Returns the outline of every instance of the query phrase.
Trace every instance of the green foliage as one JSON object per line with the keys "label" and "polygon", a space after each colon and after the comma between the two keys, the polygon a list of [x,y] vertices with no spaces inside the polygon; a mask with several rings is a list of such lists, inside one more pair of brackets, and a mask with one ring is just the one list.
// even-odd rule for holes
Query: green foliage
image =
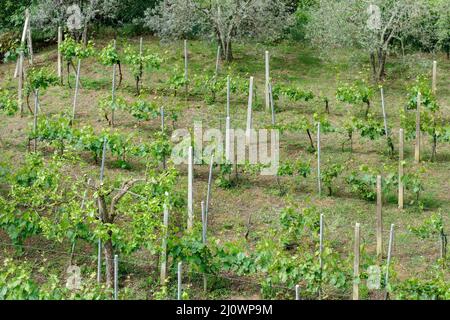
{"label": "green foliage", "polygon": [[444,232],[443,219],[441,211],[440,213],[433,213],[431,216],[424,220],[422,224],[416,227],[408,226],[409,230],[418,237],[422,239],[425,239],[437,236],[441,236]]}
{"label": "green foliage", "polygon": [[100,51],[98,57],[101,64],[107,66],[112,66],[120,63],[120,59],[119,54],[117,49],[115,48],[113,43],[110,43]]}
{"label": "green foliage", "polygon": [[85,47],[82,42],[77,42],[70,36],[66,35],[64,40],[61,44],[59,49],[62,55],[64,60],[71,63],[74,58],[83,59],[90,57],[95,55],[94,43],[90,40]]}
{"label": "green foliage", "polygon": [[57,85],[58,81],[58,77],[48,68],[44,67],[40,68],[32,67],[34,68],[29,69],[27,73],[28,90],[32,91],[37,90],[45,90],[51,86]]}
{"label": "green foliage", "polygon": [[439,276],[429,280],[425,280],[414,278],[407,279],[399,284],[395,286],[393,294],[395,299],[402,300],[450,300],[450,284],[443,276]]}
{"label": "green foliage", "polygon": [[[44,268],[34,271],[31,264],[27,262],[18,263],[10,258],[5,258],[0,268],[0,300],[101,300],[111,299],[111,291],[97,285],[94,273],[83,279],[81,290],[71,291],[65,288],[65,284],[60,281],[58,275],[52,273],[48,274],[44,274]],[[39,283],[34,279],[40,277],[46,279],[44,283]]]}
{"label": "green foliage", "polygon": [[336,100],[347,103],[353,105],[357,105],[366,104],[366,109],[365,113],[367,118],[368,112],[369,114],[370,103],[374,93],[373,89],[364,81],[357,80],[352,84],[345,84],[339,85],[336,91]]}
{"label": "green foliage", "polygon": [[329,196],[331,196],[332,195],[333,185],[336,178],[343,172],[344,168],[345,167],[341,164],[329,164],[328,162],[328,164],[325,168],[321,170],[321,180],[325,186],[326,187],[327,187],[329,192]]}
{"label": "green foliage", "polygon": [[302,101],[308,102],[308,101],[313,99],[314,98],[314,94],[310,91],[306,91],[300,88],[296,87],[291,87],[280,84],[276,84],[273,88],[272,93],[274,100],[278,100],[281,96],[285,96],[286,97],[290,100],[295,102]]}
{"label": "green foliage", "polygon": [[141,78],[144,70],[148,71],[157,70],[159,69],[162,62],[162,59],[156,54],[152,54],[148,51],[143,53],[142,55],[137,51],[130,46],[127,46],[124,51],[124,61],[130,68],[132,75],[136,78]]}
{"label": "green foliage", "polygon": [[433,95],[432,90],[429,84],[430,80],[424,75],[419,75],[416,79],[415,83],[408,88],[407,99],[407,109],[412,110],[417,110],[417,99],[419,91],[421,95],[420,104],[421,102],[421,107],[434,112],[439,110],[439,106],[437,102],[436,97]]}
{"label": "green foliage", "polygon": [[18,103],[15,94],[10,91],[11,90],[4,89],[0,89],[0,111],[7,115],[8,116],[12,116],[16,114],[18,110]]}

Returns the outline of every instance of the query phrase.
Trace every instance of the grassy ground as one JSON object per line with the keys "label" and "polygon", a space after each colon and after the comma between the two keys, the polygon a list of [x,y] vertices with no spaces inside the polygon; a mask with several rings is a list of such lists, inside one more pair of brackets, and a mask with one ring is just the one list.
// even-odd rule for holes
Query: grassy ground
{"label": "grassy ground", "polygon": [[[322,162],[342,163],[345,167],[344,174],[338,179],[333,197],[318,197],[315,170],[315,155],[307,151],[309,143],[306,134],[285,133],[281,137],[281,159],[301,159],[312,162],[313,174],[305,179],[283,178],[286,194],[280,196],[274,177],[246,177],[237,187],[226,190],[214,187],[212,191],[210,233],[217,239],[244,242],[248,219],[252,214],[248,245],[249,250],[266,232],[267,228],[277,226],[281,209],[291,203],[302,207],[312,205],[318,206],[325,217],[326,238],[339,252],[351,254],[354,223],[361,222],[362,238],[369,253],[375,253],[375,203],[362,200],[350,192],[344,178],[364,163],[383,172],[397,167],[397,159],[389,157],[383,140],[371,141],[356,136],[353,153],[340,149],[345,136],[338,133],[325,134],[322,139]],[[264,50],[269,49],[271,56],[271,76],[274,81],[299,86],[330,98],[331,114],[329,118],[332,124],[339,127],[348,115],[350,107],[336,101],[334,97],[338,83],[367,78],[369,70],[368,57],[357,52],[335,50],[330,57],[319,58],[318,52],[300,44],[283,43],[269,48],[261,44],[234,45],[235,60],[229,65],[221,64],[220,73],[225,75],[228,70],[234,74],[255,77],[259,105],[263,101],[264,63]],[[442,210],[447,233],[450,220],[450,145],[439,144],[437,162],[429,162],[431,146],[426,136],[423,148],[423,161],[419,166],[413,163],[413,142],[407,140],[405,154],[407,162],[405,171],[414,171],[423,168],[422,178],[426,189],[421,196],[424,209],[410,203],[413,194],[407,193],[405,210],[397,209],[395,195],[388,196],[383,208],[384,245],[386,253],[390,223],[396,224],[396,238],[394,251],[395,271],[400,279],[415,276],[424,277],[424,271],[439,257],[439,239],[421,240],[408,232],[408,225],[418,225],[438,209]],[[388,76],[384,85],[389,123],[396,134],[399,127],[399,113],[406,101],[406,86],[420,73],[430,74],[433,56],[416,54],[408,57],[390,57],[387,69]],[[108,125],[97,112],[97,99],[109,95],[111,71],[91,59],[83,64],[77,123],[93,125],[99,131]],[[224,127],[225,102],[221,96],[213,105],[207,105],[200,96],[190,96],[186,105],[183,97],[164,96],[161,101],[166,105],[180,104],[184,107],[176,127],[191,128],[194,120],[202,119],[204,128]],[[144,76],[143,98],[155,98],[175,65],[183,66],[183,43],[165,45],[152,38],[144,38],[145,47],[167,58],[160,70]],[[2,150],[0,160],[21,164],[26,148],[26,138],[31,116],[10,118],[0,115],[0,133]],[[122,264],[123,285],[132,287],[137,298],[147,298],[154,285],[148,278],[149,273],[153,273],[153,279],[157,278],[156,262],[150,262],[147,266],[130,265]],[[246,279],[221,279],[213,286],[217,288],[208,295],[213,298],[259,298],[259,286],[245,283]],[[216,48],[211,44],[203,42],[190,42],[189,74],[200,74],[214,70]],[[47,115],[71,112],[73,91],[66,86],[49,89],[42,97],[42,111]],[[137,125],[130,115],[118,111],[116,130],[135,134],[136,141],[147,141],[159,127],[159,119]],[[446,117],[450,118],[450,61],[438,56],[438,99]],[[302,114],[310,116],[316,112],[323,112],[325,106],[319,101],[304,103],[283,103],[277,115],[277,122],[291,121]],[[200,203],[207,190],[207,166],[196,166],[194,182],[196,218],[199,219]],[[54,269],[61,270],[67,263],[67,256],[40,252],[31,249],[25,253],[28,259],[39,262],[43,255]],[[244,127],[246,115],[246,98],[232,98],[231,109],[233,126]],[[143,163],[136,159],[130,172],[115,168],[112,161],[107,163],[106,176],[125,175],[139,176],[144,171]],[[14,69],[14,64],[0,65],[0,86],[16,88],[16,79],[11,79]],[[118,93],[129,101],[134,99],[134,81],[124,66],[124,82]],[[56,68],[56,48],[49,48],[39,53],[36,59],[38,64],[49,65]],[[85,163],[69,174],[89,173],[96,176],[99,168],[87,157],[83,157]],[[254,127],[264,127],[270,124],[270,117],[260,105],[254,115]],[[67,245],[56,246],[36,237],[27,244],[67,253]],[[89,255],[82,262],[93,265],[94,250],[87,245],[78,247],[79,253]],[[377,94],[372,106],[375,116],[381,117],[380,101]],[[186,189],[186,168],[180,166],[181,176],[179,188]],[[98,39],[95,46],[103,47],[108,40]],[[192,295],[199,298],[204,294],[194,288]],[[138,39],[128,39],[128,43],[138,46]],[[151,258],[141,254],[140,261]],[[2,242],[8,241],[3,233]],[[397,146],[397,134],[393,143]]]}

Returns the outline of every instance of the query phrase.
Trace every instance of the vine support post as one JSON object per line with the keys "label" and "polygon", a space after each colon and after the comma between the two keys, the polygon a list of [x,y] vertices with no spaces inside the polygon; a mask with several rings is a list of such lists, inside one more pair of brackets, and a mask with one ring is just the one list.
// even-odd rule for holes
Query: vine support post
{"label": "vine support post", "polygon": [[29,61],[30,65],[33,65],[34,63],[33,44],[32,43],[32,33],[31,28],[29,25],[27,32],[27,41],[29,53]]}
{"label": "vine support post", "polygon": [[272,126],[275,126],[275,110],[273,97],[272,86],[270,82],[269,82],[268,86],[269,90],[269,98],[271,113],[271,122]]}
{"label": "vine support post", "polygon": [[227,163],[232,161],[231,148],[231,129],[230,118],[228,115],[226,119],[225,142],[225,158]]}
{"label": "vine support post", "polygon": [[167,204],[165,203],[163,207],[163,218],[164,232],[162,242],[161,264],[160,282],[162,286],[164,286],[166,281],[167,267],[167,247],[168,227],[169,213]]}
{"label": "vine support post", "polygon": [[34,111],[33,128],[33,132],[35,136],[33,143],[33,152],[36,153],[37,151],[37,136],[36,138],[37,130],[37,121],[39,106],[39,90],[37,89],[35,89],[35,102]]}
{"label": "vine support post", "polygon": [[404,167],[404,131],[401,127],[401,129],[399,129],[399,162],[398,183],[398,208],[403,210],[404,206],[404,187],[403,183]]}
{"label": "vine support post", "polygon": [[98,240],[97,253],[97,282],[100,283],[101,281],[101,275],[102,257],[102,243],[101,239]]}
{"label": "vine support post", "polygon": [[381,263],[383,252],[383,248],[382,237],[383,233],[382,210],[382,179],[381,175],[377,175],[376,186],[377,195],[376,218],[376,245],[377,259],[379,263]]}
{"label": "vine support post", "polygon": [[417,100],[416,119],[416,128],[415,147],[415,162],[418,163],[420,162],[420,151],[421,133],[420,124],[421,118],[420,113],[421,97],[421,93],[419,92],[417,96]]}
{"label": "vine support post", "polygon": [[[25,45],[28,30],[30,22],[30,14],[29,9],[26,9],[25,12],[25,20],[21,38],[20,47],[21,45],[21,51],[23,54],[23,48]],[[23,68],[23,59],[22,62],[22,67],[20,67],[20,61],[17,61],[14,76],[14,78],[17,78],[22,70]]]}
{"label": "vine support post", "polygon": [[178,263],[177,276],[178,279],[177,284],[177,300],[182,300],[182,262],[180,262]]}
{"label": "vine support post", "polygon": [[389,244],[388,249],[388,253],[386,266],[385,283],[385,293],[384,298],[386,301],[388,297],[388,293],[389,273],[389,269],[391,260],[392,252],[394,237],[394,224],[391,224],[390,231]]}
{"label": "vine support post", "polygon": [[[161,125],[161,131],[164,135],[165,129],[165,117],[164,108],[162,105],[160,109]],[[166,157],[164,154],[163,159],[163,170],[166,170]]]}
{"label": "vine support post", "polygon": [[184,64],[185,62],[184,71],[185,87],[185,91],[186,99],[187,101],[188,93],[188,49],[187,40],[184,40]]}
{"label": "vine support post", "polygon": [[20,115],[22,118],[23,114],[23,92],[24,78],[23,71],[24,57],[24,53],[22,49],[19,54],[18,69],[19,69],[18,92],[18,106],[20,110]]}
{"label": "vine support post", "polygon": [[227,96],[226,113],[226,117],[230,117],[230,77],[228,74],[227,79]]}
{"label": "vine support post", "polygon": [[433,61],[433,65],[432,80],[432,93],[435,94],[436,94],[437,88],[437,61]]}
{"label": "vine support post", "polygon": [[270,101],[269,90],[270,76],[269,55],[269,51],[266,50],[265,53],[265,99],[266,111],[268,112],[270,109]]}
{"label": "vine support post", "polygon": [[249,88],[249,92],[248,103],[247,114],[246,129],[246,133],[247,143],[250,148],[250,143],[252,124],[252,111],[253,95],[253,91],[254,77],[252,76],[250,77]]}
{"label": "vine support post", "polygon": [[323,252],[324,232],[324,218],[323,214],[320,214],[320,225],[319,244],[319,255],[320,275],[320,281],[319,294],[319,298],[321,298],[322,292],[322,286],[321,288],[322,282],[323,260]]}
{"label": "vine support post", "polygon": [[77,67],[76,82],[75,87],[75,91],[73,101],[72,119],[72,123],[75,119],[75,117],[76,111],[77,103],[79,88],[80,77],[81,63],[81,59],[79,58],[78,60]]}
{"label": "vine support post", "polygon": [[63,84],[63,79],[62,64],[62,60],[61,47],[63,39],[63,36],[62,27],[58,27],[58,37],[57,35],[58,42],[58,46],[57,65],[57,70],[58,78],[60,79],[60,83]]}
{"label": "vine support post", "polygon": [[192,230],[193,224],[193,150],[192,146],[189,146],[188,153],[188,216],[187,227],[188,231]]}
{"label": "vine support post", "polygon": [[300,285],[297,284],[295,287],[295,300],[300,300]]}
{"label": "vine support post", "polygon": [[387,123],[387,117],[385,105],[384,93],[384,89],[381,85],[380,89],[381,101],[382,109],[384,124],[385,134],[387,140],[389,137],[389,135]]}
{"label": "vine support post", "polygon": [[118,262],[118,255],[114,255],[114,300],[118,300],[118,267],[119,269]]}
{"label": "vine support post", "polygon": [[356,223],[355,225],[354,236],[354,264],[353,271],[354,269],[353,280],[353,300],[359,300],[359,296],[360,268],[360,223]]}
{"label": "vine support post", "polygon": [[318,122],[317,127],[317,170],[318,188],[318,193],[320,198],[321,196],[321,172],[321,167],[320,169],[321,163],[321,153],[320,134],[320,122]]}
{"label": "vine support post", "polygon": [[211,193],[212,183],[213,168],[214,158],[214,154],[212,154],[211,157],[209,170],[208,183],[206,201],[206,206],[205,210],[206,216],[206,220],[208,217],[209,209]]}
{"label": "vine support post", "polygon": [[217,51],[216,59],[215,72],[215,78],[217,78],[219,70],[220,59],[221,49],[220,45],[219,44]]}
{"label": "vine support post", "polygon": [[100,176],[100,184],[103,184],[104,174],[105,162],[106,154],[107,138],[105,137],[103,142],[102,157],[101,161]]}
{"label": "vine support post", "polygon": [[[201,201],[201,205],[202,225],[202,242],[206,247],[207,239],[207,214],[204,201]],[[208,291],[207,290],[207,278],[206,274],[203,274],[203,280],[204,292]]]}
{"label": "vine support post", "polygon": [[[112,94],[111,113],[111,127],[114,127],[115,115],[116,95],[115,97],[116,83],[116,69],[117,67],[115,63],[113,64],[112,79]],[[116,41],[114,38],[113,43],[114,49],[116,49]]]}

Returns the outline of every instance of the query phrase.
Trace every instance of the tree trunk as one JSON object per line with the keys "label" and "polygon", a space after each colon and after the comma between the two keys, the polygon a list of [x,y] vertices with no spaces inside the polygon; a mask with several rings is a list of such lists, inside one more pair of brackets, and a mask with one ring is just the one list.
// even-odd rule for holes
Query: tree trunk
{"label": "tree trunk", "polygon": [[111,232],[109,232],[109,238],[104,244],[104,254],[105,258],[106,274],[106,286],[111,289],[113,281],[114,277],[114,269],[113,265],[114,253],[111,237]]}
{"label": "tree trunk", "polygon": [[306,131],[308,135],[311,147],[313,151],[315,151],[315,147],[313,141],[310,130],[308,129],[306,129]]}

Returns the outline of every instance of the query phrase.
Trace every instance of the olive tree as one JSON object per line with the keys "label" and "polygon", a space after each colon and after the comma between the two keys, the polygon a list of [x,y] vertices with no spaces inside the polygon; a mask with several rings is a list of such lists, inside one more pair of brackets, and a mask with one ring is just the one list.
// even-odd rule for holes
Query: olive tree
{"label": "olive tree", "polygon": [[232,41],[245,37],[263,41],[272,41],[278,39],[293,21],[292,10],[290,6],[291,1],[283,0],[169,0],[163,0],[153,9],[147,9],[145,16],[145,25],[155,32],[162,40],[173,39],[178,39],[201,35],[209,38],[216,39],[221,48],[222,58],[228,61],[233,59],[232,46]]}
{"label": "olive tree", "polygon": [[421,1],[413,0],[349,0],[343,1],[317,0],[316,8],[312,11],[310,21],[307,27],[307,36],[313,43],[326,51],[330,51],[334,47],[355,47],[365,49],[370,57],[371,68],[374,80],[379,81],[384,78],[386,61],[389,53],[393,48],[394,41],[402,41],[411,31],[414,27],[418,27],[416,23],[422,13],[423,9]]}
{"label": "olive tree", "polygon": [[[80,0],[76,1],[70,0],[42,0],[37,2],[32,8],[32,24],[41,30],[53,33],[55,29],[60,26],[64,27],[67,26],[68,21],[72,19],[79,20],[74,22],[79,23],[81,27],[79,34],[81,34],[81,30],[82,28],[83,37],[87,42],[87,33],[89,25],[96,19],[114,19],[117,15],[120,9],[120,0]],[[77,8],[74,7],[75,4]]]}

